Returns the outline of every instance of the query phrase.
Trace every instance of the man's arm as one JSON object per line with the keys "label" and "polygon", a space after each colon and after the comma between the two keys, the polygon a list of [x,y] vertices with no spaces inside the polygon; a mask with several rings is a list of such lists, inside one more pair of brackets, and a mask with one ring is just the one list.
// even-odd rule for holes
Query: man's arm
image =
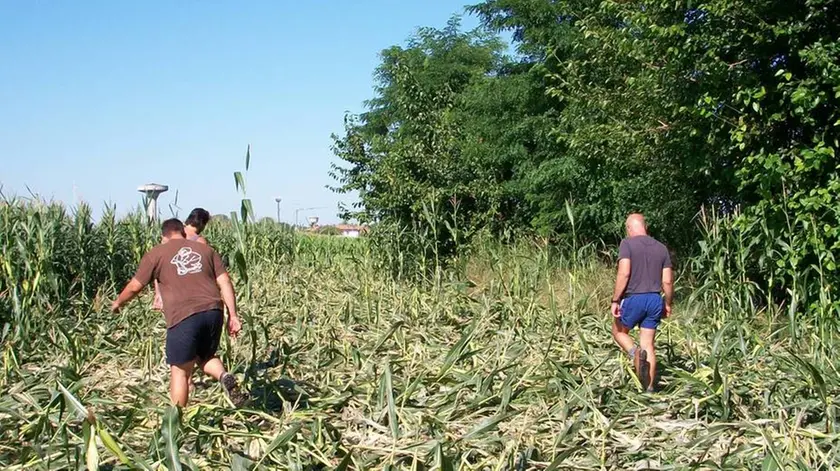
{"label": "man's arm", "polygon": [[232,282],[227,272],[225,272],[218,276],[216,280],[221,292],[223,302],[227,308],[229,317],[228,320],[228,329],[231,336],[235,337],[241,329],[241,322],[238,317],[236,303],[235,293]]}
{"label": "man's arm", "polygon": [[611,303],[611,310],[614,317],[618,317],[619,315],[618,309],[620,300],[624,293],[628,285],[631,271],[631,263],[629,258],[623,258],[619,260],[614,290]]}
{"label": "man's arm", "polygon": [[139,294],[145,286],[145,285],[135,278],[132,278],[122,291],[116,300],[112,304],[111,308],[113,312],[118,312],[120,308],[126,304]]}
{"label": "man's arm", "polygon": [[132,299],[147,285],[152,282],[155,277],[154,274],[157,262],[151,251],[142,257],[137,270],[135,274],[118,297],[112,304],[111,308],[113,312],[118,312],[118,310]]}
{"label": "man's arm", "polygon": [[670,266],[662,269],[662,287],[664,294],[665,299],[666,315],[670,316],[673,299],[673,270]]}
{"label": "man's arm", "polygon": [[622,259],[619,260],[617,273],[612,301],[614,302],[618,302],[624,293],[629,282],[631,264],[629,259]]}

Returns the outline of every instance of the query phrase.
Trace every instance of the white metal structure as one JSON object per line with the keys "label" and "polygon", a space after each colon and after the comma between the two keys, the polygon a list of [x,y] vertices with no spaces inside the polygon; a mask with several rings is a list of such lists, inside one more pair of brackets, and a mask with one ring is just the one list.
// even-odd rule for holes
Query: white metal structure
{"label": "white metal structure", "polygon": [[138,187],[138,191],[142,193],[146,196],[145,200],[147,216],[150,222],[157,221],[157,198],[162,193],[168,191],[168,186],[154,183],[151,183]]}

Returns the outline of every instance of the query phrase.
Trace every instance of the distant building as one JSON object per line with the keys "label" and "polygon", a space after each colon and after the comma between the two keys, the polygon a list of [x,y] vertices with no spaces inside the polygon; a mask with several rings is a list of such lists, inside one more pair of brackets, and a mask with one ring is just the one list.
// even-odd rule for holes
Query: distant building
{"label": "distant building", "polygon": [[342,237],[359,237],[362,233],[366,231],[366,227],[360,225],[346,224],[340,224],[335,227],[339,230]]}

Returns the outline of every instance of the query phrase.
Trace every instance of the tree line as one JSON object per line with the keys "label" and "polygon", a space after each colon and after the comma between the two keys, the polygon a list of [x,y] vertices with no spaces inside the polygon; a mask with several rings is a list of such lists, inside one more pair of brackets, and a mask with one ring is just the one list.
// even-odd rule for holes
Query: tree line
{"label": "tree line", "polygon": [[[456,16],[443,29],[421,28],[404,44],[385,49],[375,73],[375,92],[362,113],[347,116],[344,134],[334,137],[334,152],[342,162],[333,169],[337,192],[359,192],[359,204],[346,209],[344,216],[384,226],[417,228],[430,223],[429,212],[447,223],[434,232],[435,243],[452,247],[453,234],[465,240],[478,231],[539,234],[556,239],[571,237],[613,243],[620,237],[625,216],[632,211],[645,212],[656,235],[684,254],[698,254],[710,232],[697,223],[698,212],[713,213],[722,230],[737,240],[743,267],[770,292],[785,294],[803,273],[817,274],[821,281],[807,286],[831,287],[839,277],[833,253],[840,247],[840,182],[837,153],[840,125],[840,2],[833,0],[726,0],[694,1],[488,0],[466,8],[482,20],[479,29],[464,32]],[[499,34],[512,35],[512,50]],[[813,296],[820,288],[806,289]]]}

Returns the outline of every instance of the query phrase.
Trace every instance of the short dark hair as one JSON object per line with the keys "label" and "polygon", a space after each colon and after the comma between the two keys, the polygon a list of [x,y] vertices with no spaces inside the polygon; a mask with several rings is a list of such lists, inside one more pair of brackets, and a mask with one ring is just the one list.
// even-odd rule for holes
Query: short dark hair
{"label": "short dark hair", "polygon": [[185,225],[189,225],[195,227],[198,234],[202,232],[210,220],[210,213],[206,210],[202,208],[196,208],[191,211],[185,222]]}
{"label": "short dark hair", "polygon": [[184,225],[179,219],[175,218],[171,218],[163,222],[161,226],[162,237],[168,237],[176,233],[180,234],[182,237],[186,237],[184,229]]}

